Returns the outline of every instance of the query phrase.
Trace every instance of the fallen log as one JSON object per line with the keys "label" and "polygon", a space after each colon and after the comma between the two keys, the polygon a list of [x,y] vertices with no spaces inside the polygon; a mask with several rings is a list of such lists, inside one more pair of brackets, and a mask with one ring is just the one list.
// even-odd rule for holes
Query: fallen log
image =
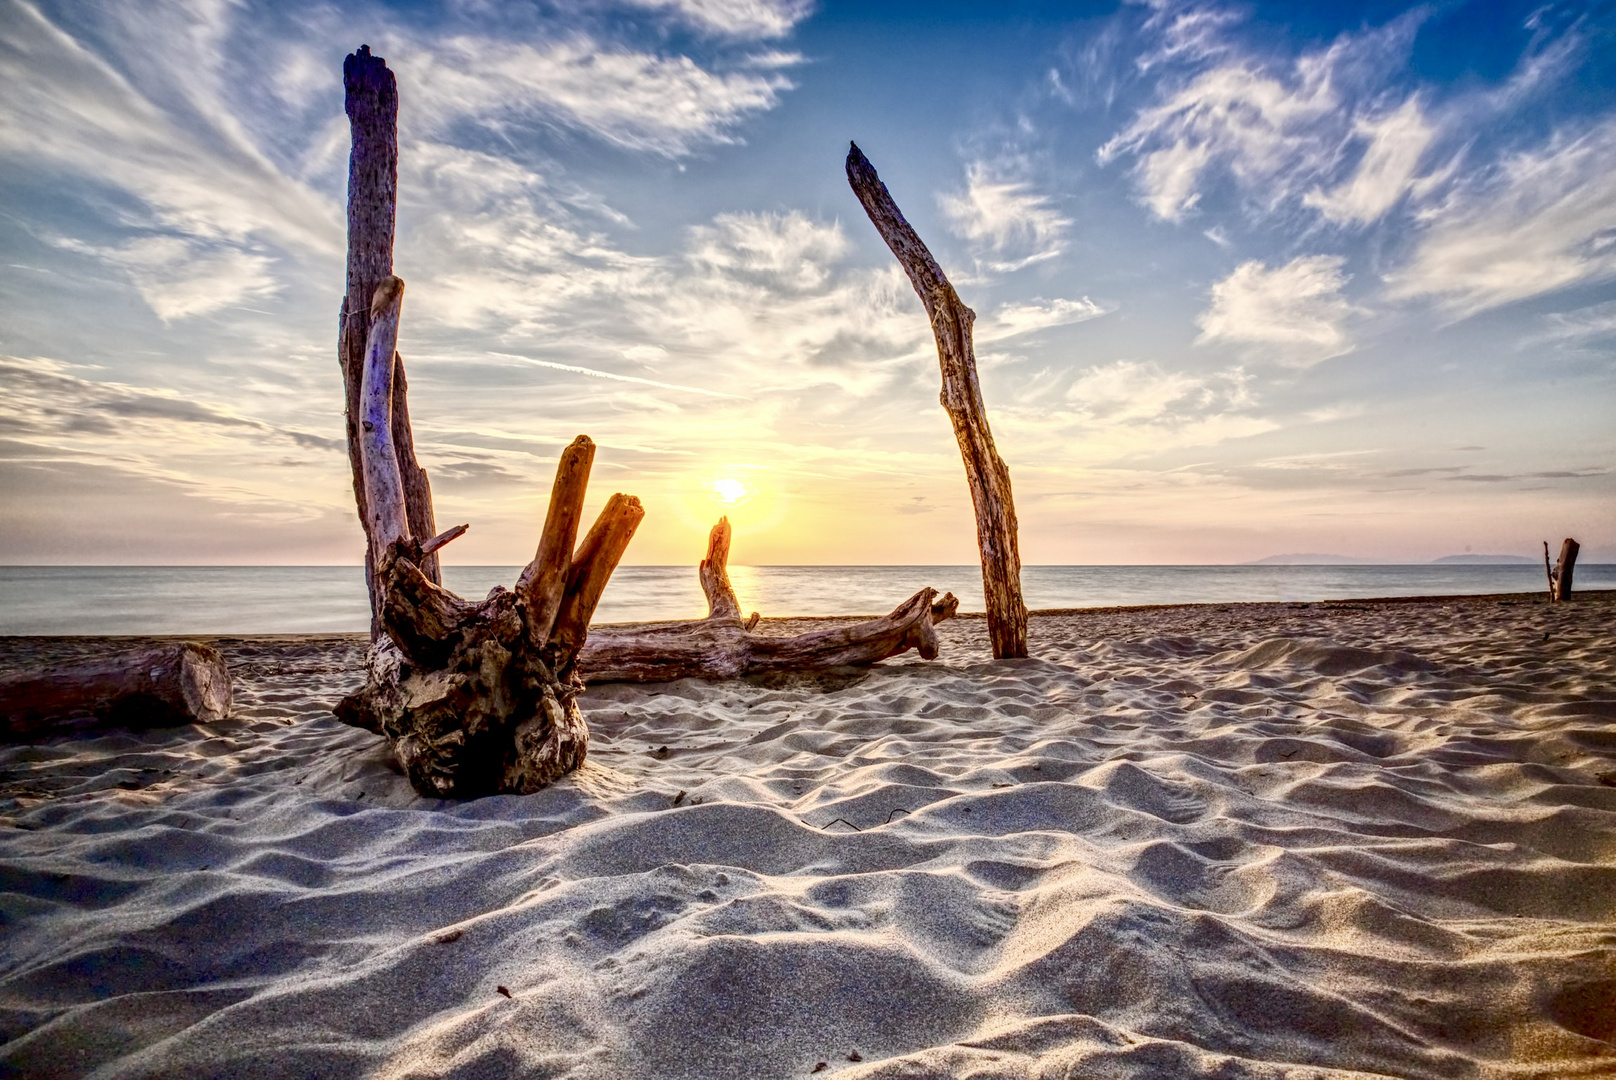
{"label": "fallen log", "polygon": [[95,657],[53,667],[40,673],[0,679],[0,736],[7,741],[22,741],[102,727],[143,728],[217,722],[228,716],[232,704],[231,681],[225,662],[216,650],[197,643],[185,642]]}
{"label": "fallen log", "polygon": [[1581,547],[1573,538],[1565,538],[1557,560],[1551,568],[1549,561],[1549,543],[1544,540],[1544,553],[1545,567],[1548,577],[1549,594],[1551,603],[1564,601],[1570,598],[1572,591],[1574,566]]}
{"label": "fallen log", "polygon": [[884,617],[788,637],[761,636],[752,632],[760,617],[755,613],[744,619],[726,570],[732,527],[723,517],[710,533],[707,555],[697,568],[710,610],[705,619],[641,627],[609,627],[592,630],[577,659],[577,670],[585,682],[657,682],[689,677],[725,679],[772,672],[796,672],[842,666],[871,664],[915,648],[924,659],[934,659],[939,652],[935,625],[955,615],[959,603],[951,593],[937,600],[935,589],[923,588]]}
{"label": "fallen log", "polygon": [[972,334],[975,313],[964,303],[856,144],[851,144],[845,165],[848,182],[874,225],[908,275],[928,314],[938,351],[942,380],[941,403],[949,415],[962,457],[973,502],[981,561],[986,612],[993,654],[998,659],[1026,657],[1028,616],[1021,589],[1018,529],[1008,468],[996,450],[981,394],[976,367]]}

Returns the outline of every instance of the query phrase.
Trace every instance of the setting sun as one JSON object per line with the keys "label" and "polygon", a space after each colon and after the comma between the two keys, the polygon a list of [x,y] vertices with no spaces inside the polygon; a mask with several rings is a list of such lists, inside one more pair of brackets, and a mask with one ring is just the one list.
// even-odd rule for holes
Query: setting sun
{"label": "setting sun", "polygon": [[743,500],[750,494],[749,490],[743,482],[734,478],[722,478],[713,483],[713,488],[722,503],[733,505]]}

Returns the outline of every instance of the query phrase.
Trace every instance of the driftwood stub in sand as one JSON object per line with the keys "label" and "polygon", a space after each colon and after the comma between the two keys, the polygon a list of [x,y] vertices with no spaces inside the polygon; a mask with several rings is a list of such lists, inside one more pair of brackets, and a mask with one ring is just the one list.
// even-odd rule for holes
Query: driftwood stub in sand
{"label": "driftwood stub in sand", "polygon": [[983,402],[975,362],[972,331],[975,315],[961,300],[922,240],[905,218],[871,164],[856,145],[851,143],[845,166],[849,183],[870,219],[908,275],[926,310],[936,339],[942,378],[941,402],[949,416],[960,449],[973,502],[981,560],[986,611],[993,654],[1000,659],[1027,656],[1027,612],[1021,589],[1017,522],[1008,468],[996,450]]}
{"label": "driftwood stub in sand", "polygon": [[1572,593],[1574,567],[1581,546],[1573,538],[1564,538],[1557,561],[1551,567],[1549,563],[1549,543],[1544,540],[1544,558],[1548,581],[1550,602],[1559,602],[1568,600]]}
{"label": "driftwood stub in sand", "polygon": [[732,529],[723,517],[710,533],[707,555],[698,568],[709,606],[706,619],[636,628],[603,628],[592,630],[577,659],[578,673],[587,682],[658,682],[687,677],[722,679],[756,674],[803,671],[873,663],[915,648],[924,659],[934,659],[939,651],[935,624],[954,616],[959,602],[950,593],[937,601],[935,589],[922,589],[885,617],[788,637],[771,637],[752,633],[759,616],[755,613],[745,620],[726,571]]}
{"label": "driftwood stub in sand", "polygon": [[216,722],[228,716],[232,702],[231,680],[225,663],[218,651],[199,643],[181,642],[86,659],[52,668],[38,674],[0,679],[0,739],[14,742],[106,726],[141,728]]}

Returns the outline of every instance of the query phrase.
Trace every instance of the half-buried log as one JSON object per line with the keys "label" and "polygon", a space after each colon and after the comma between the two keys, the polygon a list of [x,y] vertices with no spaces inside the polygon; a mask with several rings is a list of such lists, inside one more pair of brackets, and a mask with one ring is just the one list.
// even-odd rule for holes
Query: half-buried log
{"label": "half-buried log", "polygon": [[700,563],[699,574],[710,608],[706,619],[641,627],[608,627],[592,630],[578,655],[577,670],[586,682],[658,682],[687,677],[724,679],[764,673],[794,672],[873,663],[915,648],[924,659],[934,659],[939,652],[935,624],[955,616],[959,602],[950,592],[937,601],[935,589],[922,589],[884,617],[788,637],[774,637],[752,633],[760,617],[755,613],[745,620],[726,571],[732,528],[723,517],[710,533],[707,557]]}
{"label": "half-buried log", "polygon": [[573,549],[595,445],[582,435],[561,455],[549,510],[535,557],[511,590],[497,588],[480,602],[468,602],[433,581],[423,566],[425,555],[465,530],[460,526],[423,543],[413,537],[391,414],[401,394],[393,364],[405,287],[391,276],[375,288],[359,403],[358,437],[365,522],[371,540],[382,633],[368,653],[366,686],[337,705],[339,719],[384,735],[414,788],[425,796],[458,798],[533,792],[581,765],[587,752],[588,729],[575,698],[582,686],[572,671],[596,604],[644,513],[636,498],[613,495],[583,542]]}
{"label": "half-buried log", "polygon": [[0,679],[0,739],[16,742],[108,726],[141,728],[215,722],[228,716],[232,702],[231,681],[225,662],[216,650],[197,643],[185,642],[90,658],[50,668],[38,674]]}

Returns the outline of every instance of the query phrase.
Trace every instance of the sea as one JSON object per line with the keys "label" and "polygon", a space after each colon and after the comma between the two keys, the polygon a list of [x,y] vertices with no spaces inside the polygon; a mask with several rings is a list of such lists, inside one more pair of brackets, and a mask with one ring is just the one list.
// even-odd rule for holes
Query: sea
{"label": "sea", "polygon": [[[362,568],[355,566],[176,567],[56,566],[0,566],[0,635],[171,634],[221,635],[358,632],[368,627],[368,605]],[[1023,593],[1029,609],[1200,603],[1339,600],[1399,596],[1547,592],[1544,568],[1532,565],[1398,565],[1024,566]],[[744,610],[770,616],[875,615],[887,613],[924,586],[955,593],[964,612],[984,608],[979,567],[961,566],[731,566],[730,578]],[[619,566],[597,608],[596,624],[700,618],[707,613],[695,566]],[[445,584],[463,597],[477,598],[516,581],[518,566],[445,566]],[[1576,590],[1616,589],[1616,564],[1577,565]]]}

